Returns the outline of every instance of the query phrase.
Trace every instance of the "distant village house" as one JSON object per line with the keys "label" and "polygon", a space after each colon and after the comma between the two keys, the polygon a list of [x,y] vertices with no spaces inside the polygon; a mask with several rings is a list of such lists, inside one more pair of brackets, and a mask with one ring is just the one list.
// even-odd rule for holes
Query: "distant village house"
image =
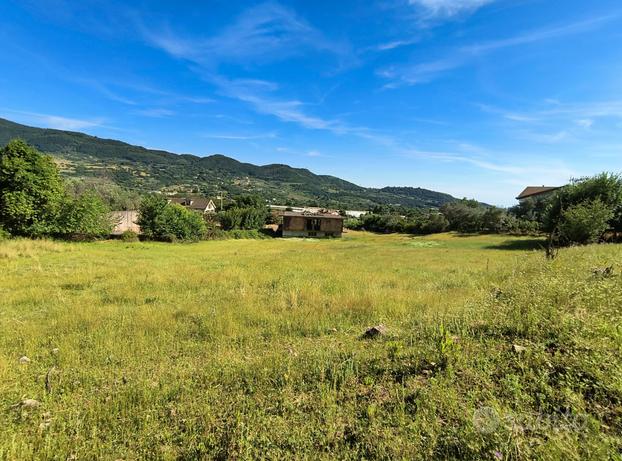
{"label": "distant village house", "polygon": [[528,186],[515,198],[520,202],[524,201],[531,198],[543,198],[549,195],[560,187],[542,186]]}
{"label": "distant village house", "polygon": [[175,203],[183,206],[194,211],[199,212],[203,214],[210,214],[216,212],[216,207],[213,200],[206,198],[201,197],[197,198],[173,198],[169,199],[169,203]]}
{"label": "distant village house", "polygon": [[283,218],[282,231],[283,237],[341,237],[343,232],[343,227],[344,217],[338,214],[324,213],[315,213],[303,212],[287,211],[282,214]]}

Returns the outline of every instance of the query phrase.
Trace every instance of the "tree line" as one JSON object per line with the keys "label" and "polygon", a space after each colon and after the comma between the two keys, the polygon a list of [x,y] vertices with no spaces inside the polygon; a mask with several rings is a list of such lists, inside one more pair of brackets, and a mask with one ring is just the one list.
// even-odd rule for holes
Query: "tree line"
{"label": "tree line", "polygon": [[[115,224],[111,211],[138,209],[139,213],[138,223],[145,238],[166,241],[195,241],[206,237],[217,238],[221,232],[234,231],[257,231],[263,227],[269,216],[268,208],[261,198],[253,196],[241,196],[229,201],[224,209],[214,217],[204,217],[178,204],[171,203],[162,194],[150,194],[143,196],[107,182],[90,179],[85,181],[66,181],[61,178],[59,169],[51,157],[40,153],[33,147],[20,140],[13,140],[0,150],[0,236],[17,236],[33,238],[49,237],[73,240],[88,240],[110,236]],[[124,236],[129,239],[135,237],[129,232]]]}
{"label": "tree line", "polygon": [[[110,210],[139,209],[138,219],[144,238],[166,241],[194,241],[206,238],[221,238],[226,231],[238,236],[258,236],[257,232],[274,219],[261,196],[241,195],[232,199],[217,215],[203,216],[169,200],[161,194],[140,195],[113,184],[95,180],[65,182],[51,157],[42,154],[21,140],[13,140],[0,150],[0,236],[49,237],[78,240],[108,237],[115,226]],[[559,246],[591,243],[611,237],[618,237],[622,232],[622,176],[610,173],[603,173],[592,177],[572,180],[569,184],[544,197],[526,199],[514,207],[507,209],[482,204],[474,200],[465,199],[444,204],[440,209],[397,208],[388,206],[378,206],[359,218],[346,220],[346,227],[377,232],[395,232],[415,234],[429,234],[450,231],[469,233],[547,234],[551,245]]]}
{"label": "tree line", "polygon": [[595,176],[571,180],[569,184],[545,196],[527,199],[508,209],[485,205],[473,200],[464,199],[446,204],[437,210],[416,210],[393,209],[389,207],[377,207],[368,214],[356,219],[346,220],[346,226],[350,228],[379,232],[401,232],[415,234],[429,234],[450,231],[465,233],[495,233],[548,235],[550,242],[557,246],[592,243],[603,240],[620,238],[622,231],[622,175],[609,173],[602,173]]}

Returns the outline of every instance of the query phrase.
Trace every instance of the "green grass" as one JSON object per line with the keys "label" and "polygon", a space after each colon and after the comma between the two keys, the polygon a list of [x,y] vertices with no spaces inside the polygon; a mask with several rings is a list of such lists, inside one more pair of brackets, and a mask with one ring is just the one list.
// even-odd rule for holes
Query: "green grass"
{"label": "green grass", "polygon": [[[619,459],[622,446],[621,278],[594,275],[592,269],[616,264],[614,274],[620,272],[622,246],[605,245],[564,249],[555,261],[547,261],[533,239],[496,236],[459,237],[449,234],[418,238],[349,232],[343,239],[323,240],[288,239],[210,241],[196,244],[125,243],[118,241],[79,243],[16,240],[0,242],[0,459],[355,459]],[[373,341],[360,339],[367,326],[384,323],[389,334]],[[24,399],[37,399],[41,406],[31,409],[15,406]],[[20,365],[19,357],[26,355],[31,362]]]}

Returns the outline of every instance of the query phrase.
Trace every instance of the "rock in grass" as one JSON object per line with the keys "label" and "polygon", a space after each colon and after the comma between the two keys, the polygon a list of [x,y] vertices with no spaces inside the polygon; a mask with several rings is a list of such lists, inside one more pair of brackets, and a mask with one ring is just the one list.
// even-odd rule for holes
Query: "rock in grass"
{"label": "rock in grass", "polygon": [[51,351],[51,352],[53,355],[57,355],[59,352],[59,348],[53,348]]}
{"label": "rock in grass", "polygon": [[524,346],[518,345],[514,343],[512,347],[514,352],[518,353],[522,353],[526,351],[528,349]]}
{"label": "rock in grass", "polygon": [[23,409],[32,409],[36,408],[40,406],[40,402],[34,399],[24,399],[15,406],[20,407]]}
{"label": "rock in grass", "polygon": [[19,363],[22,364],[26,364],[30,363],[31,360],[26,356],[23,356],[19,358]]}
{"label": "rock in grass", "polygon": [[385,325],[384,324],[381,324],[371,327],[364,332],[361,337],[363,339],[374,339],[387,334],[387,329]]}

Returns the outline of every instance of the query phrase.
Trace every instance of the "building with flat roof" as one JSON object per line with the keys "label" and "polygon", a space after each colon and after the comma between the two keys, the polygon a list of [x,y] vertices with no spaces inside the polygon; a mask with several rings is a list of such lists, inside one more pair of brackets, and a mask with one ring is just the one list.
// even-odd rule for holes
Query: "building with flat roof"
{"label": "building with flat roof", "polygon": [[327,237],[341,237],[343,232],[343,227],[344,217],[338,214],[299,212],[287,211],[282,214],[283,219],[282,232],[282,237],[310,237],[314,238]]}

